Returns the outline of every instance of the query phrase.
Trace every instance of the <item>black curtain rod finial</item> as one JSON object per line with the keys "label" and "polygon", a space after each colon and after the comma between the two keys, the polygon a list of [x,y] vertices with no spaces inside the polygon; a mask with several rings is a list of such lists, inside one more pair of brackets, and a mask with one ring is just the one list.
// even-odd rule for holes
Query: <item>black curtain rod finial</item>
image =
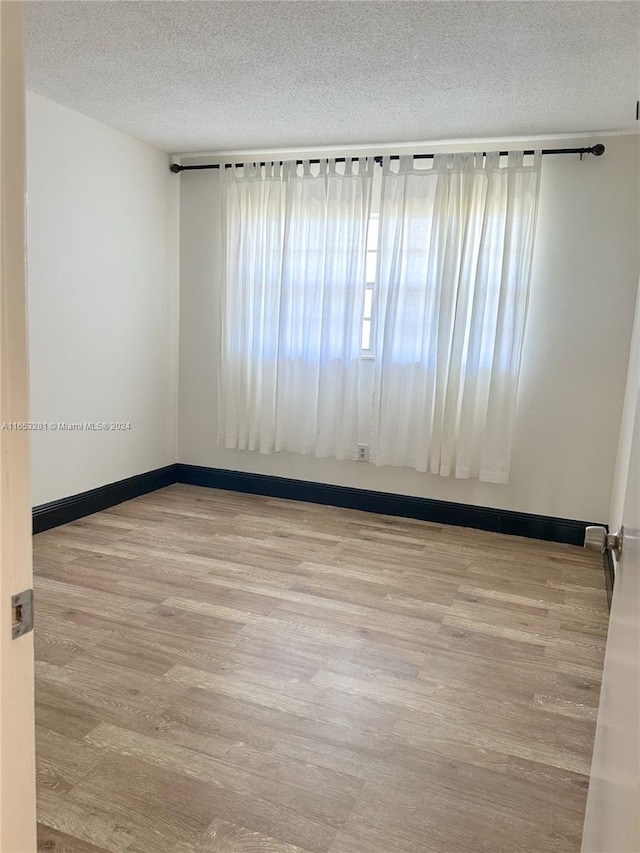
{"label": "black curtain rod finial", "polygon": [[605,148],[604,144],[599,143],[597,144],[591,148],[591,153],[596,156],[600,156],[604,154],[605,150]]}
{"label": "black curtain rod finial", "polygon": [[182,171],[184,166],[180,166],[182,165],[176,163],[172,163],[170,166],[170,171],[173,173],[178,173]]}

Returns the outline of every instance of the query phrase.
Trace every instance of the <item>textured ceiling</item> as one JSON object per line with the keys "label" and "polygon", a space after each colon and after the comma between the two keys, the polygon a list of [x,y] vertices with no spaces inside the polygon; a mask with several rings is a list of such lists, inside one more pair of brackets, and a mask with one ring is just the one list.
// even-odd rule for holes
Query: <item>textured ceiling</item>
{"label": "textured ceiling", "polygon": [[336,0],[273,2],[266,0],[136,2],[35,0],[26,4],[27,86],[36,92],[171,152],[336,145],[628,129],[635,127],[635,100],[640,97],[639,62],[640,2],[422,2],[343,2]]}

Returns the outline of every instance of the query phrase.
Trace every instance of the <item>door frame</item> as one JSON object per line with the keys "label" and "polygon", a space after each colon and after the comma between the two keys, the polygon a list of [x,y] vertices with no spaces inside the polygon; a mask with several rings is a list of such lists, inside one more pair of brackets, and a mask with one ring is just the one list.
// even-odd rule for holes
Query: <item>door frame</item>
{"label": "door frame", "polygon": [[12,596],[32,587],[32,574],[29,433],[26,428],[5,427],[28,422],[28,359],[25,267],[25,169],[26,153],[23,39],[23,6],[21,0],[1,0],[0,5],[0,852],[5,853],[33,853],[36,849],[34,649],[33,632],[13,639]]}

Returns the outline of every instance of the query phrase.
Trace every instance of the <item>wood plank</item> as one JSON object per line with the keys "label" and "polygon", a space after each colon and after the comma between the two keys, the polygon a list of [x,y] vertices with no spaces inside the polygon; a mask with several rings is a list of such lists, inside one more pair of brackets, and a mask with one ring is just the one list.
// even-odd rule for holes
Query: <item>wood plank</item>
{"label": "wood plank", "polygon": [[98,847],[83,841],[78,838],[60,832],[43,824],[38,823],[37,831],[38,853],[110,853],[105,847]]}
{"label": "wood plank", "polygon": [[185,776],[181,773],[148,763],[135,756],[114,756],[106,759],[77,785],[69,795],[72,800],[85,806],[102,808],[106,804],[115,819],[126,822],[134,818],[138,834],[158,850],[165,850],[180,841],[194,842],[217,818],[247,827],[257,832],[309,850],[313,853],[322,853],[327,850],[337,830],[281,803],[276,804],[260,798],[249,787],[242,793],[230,790],[216,784]]}

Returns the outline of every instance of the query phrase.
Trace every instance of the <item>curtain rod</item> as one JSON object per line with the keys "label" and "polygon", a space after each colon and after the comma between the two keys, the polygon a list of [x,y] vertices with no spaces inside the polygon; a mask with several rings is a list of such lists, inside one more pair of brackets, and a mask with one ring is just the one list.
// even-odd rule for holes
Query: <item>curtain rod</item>
{"label": "curtain rod", "polygon": [[[541,155],[562,154],[579,154],[581,159],[586,154],[592,154],[598,157],[605,153],[605,146],[599,143],[591,147],[543,149]],[[178,164],[171,164],[170,169],[172,173],[179,173],[183,171],[217,169],[222,167],[229,168],[233,166],[237,168],[242,167],[247,163],[212,164],[192,165],[185,166]],[[432,154],[414,154],[412,159],[432,159],[437,155]],[[322,158],[325,159],[333,159],[337,162],[344,162],[348,159],[359,159],[355,157]],[[376,163],[381,164],[383,159],[383,155],[377,155],[372,158]],[[268,162],[282,163],[287,161],[279,160],[259,162],[259,166],[264,166]],[[391,160],[399,160],[401,155],[386,155]],[[312,159],[305,161],[313,164],[321,163],[321,159]],[[523,151],[524,155],[532,155],[536,152],[532,149]],[[509,151],[499,151],[500,156],[507,156]],[[295,164],[302,165],[304,161],[298,159]],[[249,159],[248,163],[256,162]],[[483,152],[484,157],[488,152]]]}

